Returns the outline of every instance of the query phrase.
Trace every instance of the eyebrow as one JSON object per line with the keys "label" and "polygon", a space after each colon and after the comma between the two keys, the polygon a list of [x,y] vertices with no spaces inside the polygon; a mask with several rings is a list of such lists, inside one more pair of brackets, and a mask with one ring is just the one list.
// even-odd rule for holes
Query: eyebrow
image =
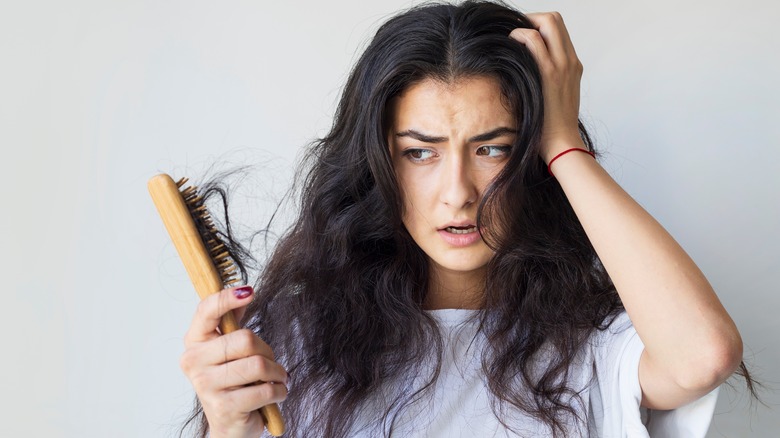
{"label": "eyebrow", "polygon": [[[422,133],[412,129],[411,129],[396,133],[396,137],[410,137],[426,143],[441,143],[447,141],[448,137],[437,136],[433,136]],[[478,142],[491,140],[504,135],[512,134],[516,134],[517,130],[506,127],[500,127],[490,131],[474,136],[468,139],[469,142]]]}

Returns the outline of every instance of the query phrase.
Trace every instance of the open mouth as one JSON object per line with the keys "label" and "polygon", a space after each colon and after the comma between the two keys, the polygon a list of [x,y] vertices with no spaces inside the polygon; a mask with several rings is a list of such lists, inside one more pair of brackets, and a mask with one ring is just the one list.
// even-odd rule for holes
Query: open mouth
{"label": "open mouth", "polygon": [[450,233],[457,234],[466,234],[473,233],[477,231],[477,226],[473,225],[469,225],[471,226],[459,227],[446,227],[445,230]]}

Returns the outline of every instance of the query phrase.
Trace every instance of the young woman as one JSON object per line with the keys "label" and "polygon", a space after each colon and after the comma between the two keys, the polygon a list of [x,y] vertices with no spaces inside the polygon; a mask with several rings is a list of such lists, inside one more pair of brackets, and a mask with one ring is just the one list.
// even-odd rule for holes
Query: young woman
{"label": "young woman", "polygon": [[[458,6],[426,5],[398,15],[382,26],[356,65],[344,89],[331,132],[312,147],[297,221],[279,242],[254,290],[249,287],[225,290],[202,302],[187,333],[181,367],[193,384],[201,405],[195,417],[213,438],[259,436],[265,427],[257,408],[273,402],[280,403],[290,436],[647,436],[648,432],[671,436],[704,436],[712,414],[718,386],[740,366],[742,350],[739,332],[702,273],[671,236],[614,181],[593,157],[593,145],[578,119],[581,66],[559,13],[523,14],[501,4],[469,1]],[[216,331],[220,316],[230,310],[242,316],[247,329],[222,336]]]}

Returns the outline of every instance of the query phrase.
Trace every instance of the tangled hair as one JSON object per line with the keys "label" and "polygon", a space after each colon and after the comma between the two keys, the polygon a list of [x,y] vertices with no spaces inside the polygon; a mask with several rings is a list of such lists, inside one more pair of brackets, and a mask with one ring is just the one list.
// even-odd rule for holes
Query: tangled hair
{"label": "tangled hair", "polygon": [[[504,414],[514,409],[546,423],[552,435],[563,435],[570,418],[584,422],[566,401],[578,395],[566,385],[567,371],[593,330],[604,329],[622,308],[621,300],[558,183],[548,176],[539,152],[544,110],[540,73],[530,51],[508,36],[515,27],[533,27],[523,14],[499,3],[468,1],[458,5],[428,4],[405,11],[383,24],[353,69],[344,89],[330,133],[310,146],[302,184],[299,214],[291,229],[279,240],[256,285],[257,297],[247,310],[244,323],[268,343],[291,376],[289,397],[281,405],[290,436],[342,437],[353,431],[359,414],[381,393],[383,400],[374,417],[382,434],[389,435],[402,408],[424,396],[438,378],[443,350],[442,336],[434,319],[422,309],[429,283],[428,259],[402,225],[403,204],[391,160],[387,136],[390,120],[389,102],[412,85],[428,78],[450,83],[464,77],[492,77],[499,81],[505,105],[515,117],[518,134],[505,166],[486,191],[478,210],[478,224],[494,231],[483,237],[496,253],[488,265],[482,305],[476,317],[485,342],[481,360],[497,418],[511,429]],[[541,372],[533,365],[544,348],[555,353]],[[398,381],[412,382],[415,376],[424,376],[422,385],[392,385]],[[592,151],[591,140],[580,123],[580,135]],[[190,420],[199,419],[205,436],[205,418],[199,410]],[[435,365],[432,372],[424,365],[431,356]]]}

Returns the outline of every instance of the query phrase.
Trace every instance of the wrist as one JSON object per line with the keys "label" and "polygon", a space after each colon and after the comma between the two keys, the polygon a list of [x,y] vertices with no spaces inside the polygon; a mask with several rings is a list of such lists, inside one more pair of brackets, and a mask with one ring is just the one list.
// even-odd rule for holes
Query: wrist
{"label": "wrist", "polygon": [[588,147],[585,144],[581,137],[580,138],[578,133],[576,137],[569,136],[548,141],[549,140],[543,140],[543,144],[544,146],[542,150],[541,157],[548,166],[554,157],[565,151],[576,148],[589,151]]}
{"label": "wrist", "polygon": [[547,163],[547,168],[548,172],[551,177],[555,177],[552,169],[554,164],[560,159],[564,158],[568,155],[577,156],[577,155],[581,156],[585,154],[590,155],[590,157],[595,159],[595,154],[588,149],[577,147],[571,147],[573,148],[566,149],[558,153],[551,158]]}

